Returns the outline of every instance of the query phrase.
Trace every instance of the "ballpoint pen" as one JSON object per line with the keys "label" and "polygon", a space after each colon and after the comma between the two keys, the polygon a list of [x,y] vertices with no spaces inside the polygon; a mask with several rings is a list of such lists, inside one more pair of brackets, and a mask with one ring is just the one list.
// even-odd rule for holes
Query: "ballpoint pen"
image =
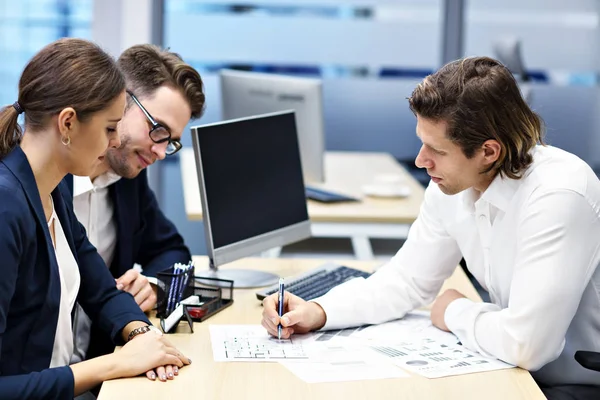
{"label": "ballpoint pen", "polygon": [[167,295],[167,300],[166,315],[169,315],[174,307],[174,303],[176,300],[176,287],[178,283],[178,279],[177,277],[179,273],[179,263],[176,263],[173,267],[173,272],[170,278],[170,286]]}
{"label": "ballpoint pen", "polygon": [[[284,300],[284,282],[283,278],[279,278],[279,284],[278,305],[278,313],[280,318],[280,320],[283,315],[284,305],[283,306]],[[281,333],[282,329],[281,320],[278,326],[278,339],[281,340]]]}

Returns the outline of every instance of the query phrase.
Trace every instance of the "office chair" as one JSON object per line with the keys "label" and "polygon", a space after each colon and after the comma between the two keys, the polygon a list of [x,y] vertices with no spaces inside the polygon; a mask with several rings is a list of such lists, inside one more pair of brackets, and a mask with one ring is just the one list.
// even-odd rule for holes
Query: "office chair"
{"label": "office chair", "polygon": [[496,58],[510,70],[519,84],[523,97],[528,104],[531,104],[531,88],[528,86],[520,84],[530,82],[531,78],[528,74],[525,68],[521,48],[521,41],[517,38],[503,38],[495,41],[493,45],[493,48]]}
{"label": "office chair", "polygon": [[596,371],[600,371],[600,352],[582,351],[577,351],[574,356],[575,360],[582,366],[587,369]]}

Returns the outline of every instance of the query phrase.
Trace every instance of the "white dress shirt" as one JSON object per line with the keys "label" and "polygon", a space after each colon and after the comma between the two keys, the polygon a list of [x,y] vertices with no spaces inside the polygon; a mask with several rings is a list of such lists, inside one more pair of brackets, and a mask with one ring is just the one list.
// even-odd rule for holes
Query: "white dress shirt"
{"label": "white dress shirt", "polygon": [[52,229],[52,224],[54,224],[55,250],[59,273],[60,287],[61,294],[60,295],[59,312],[50,366],[50,368],[65,366],[69,364],[73,351],[73,333],[71,321],[71,314],[78,294],[80,283],[80,275],[77,263],[65,236],[64,232],[59,220],[56,215],[53,204],[53,210],[52,215],[48,222],[49,229]]}
{"label": "white dress shirt", "polygon": [[74,211],[80,223],[85,227],[89,241],[97,248],[98,252],[105,262],[107,266],[111,265],[113,259],[116,246],[116,237],[117,233],[116,224],[113,219],[114,213],[114,206],[111,198],[109,194],[109,186],[122,178],[111,171],[99,176],[92,182],[89,177],[73,176],[73,199]]}
{"label": "white dress shirt", "polygon": [[519,181],[497,176],[481,197],[472,188],[452,196],[443,194],[435,183],[430,183],[418,218],[412,226],[405,244],[391,260],[368,279],[356,279],[339,286],[315,301],[323,307],[327,316],[325,330],[368,323],[378,323],[402,317],[407,312],[432,302],[438,293],[444,280],[450,276],[463,255],[471,273],[490,294],[491,303],[476,303],[466,299],[457,299],[449,305],[445,314],[445,323],[466,347],[533,371],[534,377],[545,384],[600,384],[600,373],[584,369],[572,357],[577,350],[600,351],[600,269],[596,269],[600,259],[600,182],[588,165],[573,155],[556,148],[537,146],[533,151],[534,162]]}
{"label": "white dress shirt", "polygon": [[[117,230],[114,218],[114,206],[109,193],[109,186],[122,178],[111,171],[99,176],[92,182],[89,177],[73,176],[73,202],[75,215],[86,230],[90,243],[94,245],[107,266],[111,265],[116,247],[117,235]],[[71,364],[85,360],[89,345],[91,321],[78,304],[74,319],[75,345]]]}

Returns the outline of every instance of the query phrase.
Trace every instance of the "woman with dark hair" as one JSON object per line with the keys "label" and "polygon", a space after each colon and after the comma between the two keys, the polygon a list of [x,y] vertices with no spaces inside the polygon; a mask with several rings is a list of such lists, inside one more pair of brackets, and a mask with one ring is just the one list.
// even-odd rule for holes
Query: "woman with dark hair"
{"label": "woman with dark hair", "polygon": [[[78,39],[62,39],[46,46],[28,63],[20,78],[18,100],[0,111],[0,255],[0,399],[33,398],[72,398],[109,379],[147,374],[148,378],[166,380],[165,366],[183,366],[191,361],[166,341],[157,329],[153,327],[130,295],[117,289],[113,279],[96,250],[89,242],[68,201],[64,201],[63,195],[69,196],[60,183],[66,174],[87,175],[101,162],[108,148],[120,146],[116,128],[125,108],[125,81],[114,60],[94,43]],[[110,334],[115,343],[125,345],[118,352],[69,366],[73,350],[72,311],[76,301],[82,305],[88,315]],[[24,114],[24,135],[17,121],[20,114]]]}

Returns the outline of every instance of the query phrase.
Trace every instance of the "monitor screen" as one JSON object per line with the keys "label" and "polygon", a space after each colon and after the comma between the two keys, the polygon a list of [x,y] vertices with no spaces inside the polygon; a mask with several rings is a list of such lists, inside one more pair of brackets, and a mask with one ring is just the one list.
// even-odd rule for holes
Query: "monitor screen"
{"label": "monitor screen", "polygon": [[325,143],[322,96],[322,84],[320,80],[308,78],[286,76],[253,72],[222,70],[220,74],[220,79],[222,106],[222,115],[225,120],[240,118],[287,110],[294,110],[304,177],[307,183],[324,182],[324,159]]}
{"label": "monitor screen", "polygon": [[289,111],[262,116],[223,122],[194,128],[200,161],[201,181],[204,186],[205,206],[212,239],[212,247],[216,249],[285,228],[308,220],[303,179],[299,152],[294,113]]}

